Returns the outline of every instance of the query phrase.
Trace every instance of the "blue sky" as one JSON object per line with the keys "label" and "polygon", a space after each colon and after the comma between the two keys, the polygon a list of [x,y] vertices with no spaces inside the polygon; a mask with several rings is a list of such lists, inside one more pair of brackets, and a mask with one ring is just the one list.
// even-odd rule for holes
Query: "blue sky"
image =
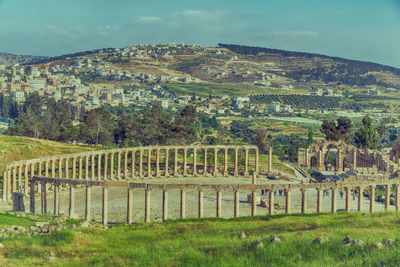
{"label": "blue sky", "polygon": [[144,1],[128,0],[0,0],[0,51],[13,53],[52,56],[104,47],[122,47],[143,43],[160,43],[183,42],[188,44],[215,45],[219,42],[258,46],[297,51],[312,52],[380,63],[400,67],[400,0],[318,0],[228,0],[148,0]]}

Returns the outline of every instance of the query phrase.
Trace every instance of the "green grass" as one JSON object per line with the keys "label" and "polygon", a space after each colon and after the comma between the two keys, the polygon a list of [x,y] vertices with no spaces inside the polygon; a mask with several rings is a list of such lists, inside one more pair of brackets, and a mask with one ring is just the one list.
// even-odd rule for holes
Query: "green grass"
{"label": "green grass", "polygon": [[[301,214],[232,219],[193,219],[170,221],[163,223],[124,225],[111,225],[109,230],[98,228],[77,228],[73,230],[64,230],[47,236],[23,237],[19,239],[11,238],[0,240],[6,247],[0,250],[0,266],[31,266],[36,265],[59,266],[230,266],[398,266],[400,262],[400,242],[396,242],[393,246],[378,250],[371,247],[372,242],[380,241],[384,238],[396,239],[400,233],[400,215],[394,212],[381,212],[372,214],[352,213],[324,214]],[[359,249],[353,245],[346,246],[341,242],[347,235],[364,241],[365,246]],[[329,241],[322,245],[312,244],[312,240],[319,236],[328,237]],[[271,233],[281,237],[283,241],[279,244],[273,244],[268,240]],[[58,259],[49,263],[45,259],[52,251]],[[259,249],[255,248],[255,240],[263,240],[264,248]],[[236,236],[243,231],[248,237],[241,240]]]}

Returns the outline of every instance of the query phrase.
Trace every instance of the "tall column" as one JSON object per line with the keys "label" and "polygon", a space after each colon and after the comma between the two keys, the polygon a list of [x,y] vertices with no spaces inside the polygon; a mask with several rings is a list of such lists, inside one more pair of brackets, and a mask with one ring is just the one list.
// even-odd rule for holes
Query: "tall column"
{"label": "tall column", "polygon": [[91,204],[91,190],[90,186],[86,186],[85,204],[85,220],[90,221],[91,213],[90,214]]}
{"label": "tall column", "polygon": [[53,178],[57,177],[55,175],[55,159],[52,159],[51,162],[51,174],[52,178]]}
{"label": "tall column", "polygon": [[218,170],[218,149],[216,148],[214,148],[214,176],[217,176]]}
{"label": "tall column", "polygon": [[352,152],[353,166],[354,171],[357,167],[357,155],[355,147]]}
{"label": "tall column", "polygon": [[181,218],[185,218],[186,210],[186,192],[185,190],[181,190],[180,193],[180,216]]}
{"label": "tall column", "polygon": [[102,155],[99,153],[97,156],[97,178],[98,182],[100,180],[102,180],[101,177],[102,161]]}
{"label": "tall column", "polygon": [[285,190],[286,198],[285,213],[288,214],[290,214],[291,202],[291,190],[289,189],[287,189]]}
{"label": "tall column", "polygon": [[386,184],[388,185],[385,185],[385,209],[386,211],[389,210],[390,200],[390,188],[391,188],[390,184]]}
{"label": "tall column", "polygon": [[228,176],[228,148],[224,148],[224,170],[223,172],[224,176]]}
{"label": "tall column", "polygon": [[[32,182],[30,184],[30,211],[31,213],[35,213],[35,184],[36,183]],[[4,176],[3,178],[5,178]]]}
{"label": "tall column", "polygon": [[268,151],[268,173],[271,173],[272,171],[272,148],[270,147]]}
{"label": "tall column", "polygon": [[12,170],[13,170],[12,173],[13,177],[12,175],[12,192],[16,192],[17,190],[17,167],[13,167]]}
{"label": "tall column", "polygon": [[244,176],[248,176],[249,172],[248,174],[248,149],[246,146],[245,151],[245,155],[244,170]]}
{"label": "tall column", "polygon": [[317,213],[323,212],[322,211],[322,198],[321,189],[319,188],[317,188]]}
{"label": "tall column", "polygon": [[110,157],[110,180],[113,180],[114,178],[114,152],[111,152]]}
{"label": "tall column", "polygon": [[130,224],[134,221],[132,219],[133,215],[133,188],[128,187],[127,192],[127,223]]}
{"label": "tall column", "polygon": [[395,210],[398,211],[399,209],[399,186],[397,183],[395,186],[395,201],[394,206],[395,204]]}
{"label": "tall column", "polygon": [[254,172],[257,174],[258,174],[258,170],[259,166],[258,168],[259,156],[259,152],[257,147],[255,150],[255,168]]}
{"label": "tall column", "polygon": [[91,156],[91,180],[95,180],[95,156],[93,153]]}
{"label": "tall column", "polygon": [[136,166],[135,159],[136,155],[135,151],[132,151],[131,154],[131,178],[133,179],[135,176],[135,172]]}
{"label": "tall column", "polygon": [[164,175],[165,177],[169,177],[169,149],[165,149],[165,165],[164,170],[165,168]]}
{"label": "tall column", "polygon": [[[17,190],[18,192],[21,188],[22,178],[22,166],[21,164],[18,168],[18,181],[17,179],[18,183]],[[39,175],[40,177],[40,174]]]}
{"label": "tall column", "polygon": [[117,154],[117,168],[116,179],[119,180],[120,180],[121,176],[121,151],[118,151]]}
{"label": "tall column", "polygon": [[374,208],[375,196],[375,186],[370,186],[370,206],[369,210],[371,213],[374,212]]}
{"label": "tall column", "polygon": [[208,174],[207,169],[207,149],[205,146],[204,150],[203,159],[203,176],[207,176],[207,172]]}
{"label": "tall column", "polygon": [[103,186],[102,191],[102,223],[103,225],[107,225],[108,223],[108,188],[105,186]]}
{"label": "tall column", "polygon": [[221,201],[221,192],[219,189],[216,193],[216,217],[221,217],[222,208]]}
{"label": "tall column", "polygon": [[307,191],[306,189],[302,189],[301,191],[302,197],[301,211],[302,213],[306,213],[307,197]]}
{"label": "tall column", "polygon": [[197,176],[198,175],[197,172],[197,148],[193,148],[193,176]]}
{"label": "tall column", "polygon": [[47,212],[47,193],[46,184],[47,183],[43,182],[41,184],[41,212],[42,214],[46,214]]}
{"label": "tall column", "polygon": [[251,212],[251,216],[256,216],[256,191],[252,191],[252,199]]}
{"label": "tall column", "polygon": [[[25,164],[24,169],[24,175],[25,179],[24,188],[24,194],[27,195],[28,191],[28,187],[30,179],[29,180],[28,170],[28,166],[29,165]],[[4,182],[3,184],[5,185],[6,183]]]}
{"label": "tall column", "polygon": [[104,167],[103,171],[104,173],[103,177],[104,175],[104,180],[108,180],[108,154],[106,151],[104,154]]}
{"label": "tall column", "polygon": [[198,193],[198,217],[201,218],[203,217],[203,191],[199,190]]}
{"label": "tall column", "polygon": [[336,212],[336,190],[337,189],[333,188],[331,190],[332,197],[331,204],[331,212],[334,213]]}
{"label": "tall column", "polygon": [[269,195],[269,214],[272,215],[274,214],[274,191],[272,188],[271,191],[270,189],[268,193]]}
{"label": "tall column", "polygon": [[350,188],[346,187],[345,190],[345,210],[348,212],[350,212]]}
{"label": "tall column", "polygon": [[187,175],[187,150],[185,147],[183,150],[183,176]]}
{"label": "tall column", "polygon": [[363,189],[362,187],[358,187],[358,211],[360,212],[362,211],[362,207],[363,193]]}
{"label": "tall column", "polygon": [[167,190],[163,190],[163,205],[162,216],[162,220],[165,221],[168,219],[168,192]]}
{"label": "tall column", "polygon": [[85,155],[85,180],[88,180],[89,178],[89,156],[87,155]]}
{"label": "tall column", "polygon": [[128,178],[128,151],[125,151],[124,154],[124,179],[127,180]]}
{"label": "tall column", "polygon": [[59,184],[54,184],[54,214],[57,215],[59,214]]}
{"label": "tall column", "polygon": [[78,179],[82,179],[83,177],[83,173],[82,175],[83,169],[83,161],[82,156],[79,156],[78,171]]}
{"label": "tall column", "polygon": [[160,169],[159,162],[160,152],[160,151],[157,147],[156,152],[156,172],[155,176],[158,177],[159,177],[160,173],[159,175]]}
{"label": "tall column", "polygon": [[139,177],[142,177],[143,176],[142,172],[143,174],[143,150],[141,150],[143,149],[139,150]]}
{"label": "tall column", "polygon": [[173,169],[174,176],[177,176],[178,174],[177,163],[178,165],[178,150],[176,147],[174,150],[174,171]]}
{"label": "tall column", "polygon": [[239,197],[239,192],[240,191],[236,190],[234,192],[234,216],[235,218],[240,216],[239,209],[240,198]]}
{"label": "tall column", "polygon": [[147,157],[147,177],[151,177],[152,174],[150,173],[152,172],[151,169],[151,163],[152,149],[150,148],[148,148]]}
{"label": "tall column", "polygon": [[8,187],[8,182],[9,178],[8,176],[8,172],[6,169],[3,173],[3,181],[2,198],[3,202],[6,202],[7,201]]}
{"label": "tall column", "polygon": [[145,222],[149,223],[150,221],[150,189],[146,188],[145,191]]}
{"label": "tall column", "polygon": [[70,158],[66,158],[65,161],[65,178],[68,179],[69,179],[69,162]]}
{"label": "tall column", "polygon": [[[76,177],[76,157],[74,156],[72,160],[72,179],[75,179]],[[48,169],[47,164],[48,166],[48,161],[46,161],[46,171],[45,169],[46,173]],[[46,176],[47,178],[47,173]]]}
{"label": "tall column", "polygon": [[62,178],[63,174],[62,165],[62,160],[63,162],[62,158],[58,158],[58,178]]}
{"label": "tall column", "polygon": [[234,152],[235,153],[234,158],[234,176],[238,176],[238,148],[235,147]]}
{"label": "tall column", "polygon": [[69,217],[74,216],[75,201],[74,196],[74,187],[71,183],[69,186],[70,186],[69,203]]}

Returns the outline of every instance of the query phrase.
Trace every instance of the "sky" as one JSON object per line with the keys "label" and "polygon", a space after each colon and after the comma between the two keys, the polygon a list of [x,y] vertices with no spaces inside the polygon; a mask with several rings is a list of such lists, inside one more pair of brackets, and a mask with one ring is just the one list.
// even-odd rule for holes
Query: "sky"
{"label": "sky", "polygon": [[295,51],[309,52],[379,63],[400,68],[400,0],[223,0],[148,0],[144,1],[128,0],[0,0],[0,52],[30,55],[53,56],[82,51],[108,47],[119,48],[137,44],[180,43],[213,46],[221,43],[248,45]]}

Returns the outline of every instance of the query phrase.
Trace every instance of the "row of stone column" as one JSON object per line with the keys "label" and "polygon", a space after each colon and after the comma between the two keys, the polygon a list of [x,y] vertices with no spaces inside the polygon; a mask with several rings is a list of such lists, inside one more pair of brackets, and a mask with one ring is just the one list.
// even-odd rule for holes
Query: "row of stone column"
{"label": "row of stone column", "polygon": [[[196,176],[200,174],[204,176],[211,175],[216,176],[220,174],[226,176],[231,175],[236,176],[240,175],[249,176],[249,150],[254,151],[254,167],[252,171],[257,173],[259,168],[258,149],[246,147],[242,148],[237,147],[215,148],[176,148],[172,147],[170,148],[151,148],[128,151],[113,151],[73,156],[66,156],[45,160],[40,162],[24,163],[18,166],[8,168],[4,173],[3,201],[10,200],[12,192],[23,191],[27,196],[28,192],[29,180],[35,175],[40,176],[56,178],[96,180],[118,180],[139,177],[151,177],[187,175],[191,175]],[[233,163],[233,170],[229,173],[229,163],[228,150],[234,150]],[[218,162],[218,155],[223,151],[223,165],[219,169]],[[244,162],[240,162],[238,155],[240,149],[244,149]],[[210,167],[207,163],[208,155],[212,153],[214,159]],[[271,160],[269,160],[268,167],[268,172],[271,172],[272,166]],[[188,155],[190,151],[192,154],[192,159],[189,163]],[[183,157],[179,166],[179,151]],[[172,163],[170,167],[170,160],[171,150],[173,154]],[[198,159],[198,152],[201,152],[203,159]],[[161,154],[165,155],[162,163],[161,161]],[[239,170],[240,164],[243,164],[243,169]]]}
{"label": "row of stone column", "polygon": [[[108,224],[108,187],[102,186],[102,224]],[[126,223],[133,223],[133,188],[127,188],[127,200]],[[85,194],[85,220],[91,220],[91,187],[86,185]],[[150,222],[151,208],[150,202],[151,192],[151,188],[145,188],[145,211],[144,222]],[[163,188],[162,195],[162,220],[168,220],[168,190]],[[41,213],[47,213],[47,191],[46,182],[41,182]],[[186,218],[186,190],[180,189],[180,218]],[[59,191],[60,183],[53,184],[54,190],[54,194],[53,198],[54,204],[54,214],[58,214],[60,205],[59,196]],[[74,185],[69,184],[69,215],[73,216],[75,206]],[[204,212],[204,194],[202,190],[198,190],[198,217],[202,219]],[[216,189],[216,217],[221,217],[222,211],[222,207],[221,203],[222,197],[222,191]],[[291,214],[291,189],[285,189],[285,214]],[[301,213],[309,212],[307,205],[307,189],[301,189]],[[234,217],[239,217],[239,189],[234,191],[233,213]],[[257,191],[251,191],[251,216],[257,215]],[[369,208],[369,212],[374,212],[375,194],[375,186],[369,186],[370,203]],[[274,215],[274,190],[269,190],[269,202],[268,211],[270,215]],[[336,194],[337,188],[331,188],[331,213],[336,212]],[[345,210],[350,212],[350,193],[352,189],[348,187],[344,189],[345,193]],[[317,205],[316,212],[322,212],[322,189],[317,188]],[[390,200],[390,185],[385,185],[385,210],[389,210]],[[35,213],[35,185],[31,182],[31,212]],[[358,211],[362,211],[363,187],[357,187],[358,195]],[[395,185],[395,209],[399,210],[399,185]]]}

